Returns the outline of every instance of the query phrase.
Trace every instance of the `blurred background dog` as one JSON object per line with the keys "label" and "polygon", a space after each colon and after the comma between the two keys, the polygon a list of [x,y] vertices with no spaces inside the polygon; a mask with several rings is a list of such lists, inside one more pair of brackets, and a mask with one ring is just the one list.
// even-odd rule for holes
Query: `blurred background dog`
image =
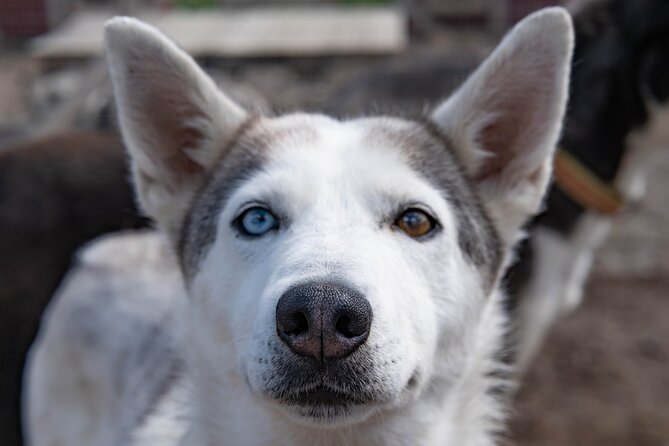
{"label": "blurred background dog", "polygon": [[[573,3],[577,35],[570,105],[561,147],[591,174],[580,177],[605,199],[590,201],[572,193],[569,181],[555,185],[546,212],[535,224],[558,240],[557,247],[571,245],[570,255],[555,263],[536,261],[544,246],[530,238],[508,283],[517,298],[509,308],[519,315],[542,313],[524,359],[528,366],[549,327],[560,320],[528,374],[520,396],[512,436],[518,444],[561,444],[657,445],[669,438],[669,407],[667,365],[669,361],[669,313],[664,293],[669,282],[666,185],[669,171],[663,107],[669,93],[669,8],[665,0],[604,0]],[[41,312],[81,243],[104,232],[148,224],[136,212],[127,179],[123,149],[113,135],[115,127],[105,76],[91,55],[46,52],[53,41],[33,41],[27,46],[24,35],[44,32],[59,14],[9,1],[0,2],[2,25],[0,92],[0,228],[0,315],[2,363],[0,370],[0,439],[4,445],[19,444],[18,397],[23,356],[35,333]],[[206,67],[221,82],[243,82],[247,103],[265,102],[270,109],[316,109],[317,103],[328,103],[327,112],[350,115],[382,110],[412,114],[423,112],[434,98],[446,95],[465,78],[503,30],[528,11],[556,2],[543,1],[471,2],[426,0],[383,5],[407,17],[410,31],[396,47],[374,52],[322,50],[322,54],[202,55]],[[567,319],[560,316],[576,303],[592,257],[613,217],[598,206],[611,200],[627,209],[616,217],[612,233],[595,258],[582,309]],[[63,31],[92,7],[129,8],[129,2],[86,2],[62,26]],[[169,9],[175,15],[198,2],[146,2],[142,6]],[[543,274],[555,280],[539,287],[550,294],[524,293]],[[74,11],[67,2],[35,2],[45,5],[58,3],[63,16]],[[539,300],[544,311],[526,310]],[[216,12],[214,1],[201,4]]]}

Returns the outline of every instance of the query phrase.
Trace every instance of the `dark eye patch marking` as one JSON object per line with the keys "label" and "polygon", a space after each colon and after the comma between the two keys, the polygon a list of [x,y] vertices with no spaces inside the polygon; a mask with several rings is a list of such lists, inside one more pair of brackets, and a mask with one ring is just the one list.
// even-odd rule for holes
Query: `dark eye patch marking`
{"label": "dark eye patch marking", "polygon": [[300,119],[289,126],[258,117],[253,117],[244,124],[212,169],[199,191],[195,196],[182,226],[177,246],[181,267],[187,282],[194,275],[200,262],[215,241],[219,215],[234,191],[256,174],[262,170],[268,159],[269,153],[275,148],[292,143],[307,143],[317,138],[317,131],[309,125],[300,125]]}
{"label": "dark eye patch marking", "polygon": [[383,147],[397,147],[408,157],[410,165],[416,173],[422,176],[439,190],[454,210],[458,229],[458,242],[467,259],[480,270],[491,287],[501,266],[502,254],[499,238],[488,216],[484,210],[464,169],[451,148],[452,144],[430,121],[412,122],[398,120],[390,118],[371,118],[367,139],[368,144]]}

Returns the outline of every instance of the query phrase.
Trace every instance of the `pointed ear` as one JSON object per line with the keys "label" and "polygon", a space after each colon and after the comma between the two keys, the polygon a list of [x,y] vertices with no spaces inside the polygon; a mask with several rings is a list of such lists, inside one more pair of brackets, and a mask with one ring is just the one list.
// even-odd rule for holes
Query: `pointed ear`
{"label": "pointed ear", "polygon": [[522,225],[539,210],[552,170],[552,157],[561,129],[566,104],[573,43],[573,32],[570,17],[563,8],[554,7],[545,9],[526,18],[513,29],[496,49],[453,96],[442,104],[433,112],[431,119],[451,142],[502,238],[509,247],[517,241]]}
{"label": "pointed ear", "polygon": [[177,232],[193,195],[201,184],[207,171],[217,159],[247,118],[247,114],[219,90],[210,79],[189,56],[154,28],[135,19],[120,17],[109,21],[105,28],[105,45],[122,134],[131,158],[132,170],[139,202],[147,214],[156,220],[160,226],[173,236]]}

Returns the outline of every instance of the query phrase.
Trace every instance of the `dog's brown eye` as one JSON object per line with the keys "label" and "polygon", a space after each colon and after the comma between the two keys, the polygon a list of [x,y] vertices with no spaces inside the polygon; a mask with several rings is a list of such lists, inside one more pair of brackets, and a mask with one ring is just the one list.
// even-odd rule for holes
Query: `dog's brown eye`
{"label": "dog's brown eye", "polygon": [[425,235],[432,231],[435,226],[435,222],[433,218],[423,211],[418,209],[408,209],[402,214],[396,222],[396,225],[408,235],[412,237],[417,238]]}

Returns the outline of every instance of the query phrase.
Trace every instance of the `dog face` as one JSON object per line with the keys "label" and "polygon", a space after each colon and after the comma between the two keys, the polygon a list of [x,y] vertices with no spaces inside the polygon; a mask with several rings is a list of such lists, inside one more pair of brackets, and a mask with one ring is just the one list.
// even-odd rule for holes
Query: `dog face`
{"label": "dog face", "polygon": [[212,383],[239,382],[260,406],[283,413],[302,423],[331,424],[360,422],[376,411],[405,406],[437,385],[445,393],[467,366],[480,319],[526,219],[538,209],[550,174],[550,157],[561,126],[571,47],[570,21],[563,11],[556,8],[533,16],[515,29],[463,87],[422,123],[390,118],[373,118],[339,121],[318,115],[292,115],[276,118],[252,117],[219,92],[191,59],[155,30],[132,19],[116,19],[107,26],[106,41],[123,134],[132,158],[134,176],[141,205],[174,240],[191,295],[189,344],[195,352],[193,365]]}
{"label": "dog face", "polygon": [[[429,379],[439,342],[467,339],[467,328],[474,327],[499,262],[499,247],[486,217],[474,205],[458,210],[444,194],[472,195],[450,156],[443,153],[443,142],[422,125],[394,119],[368,119],[340,122],[322,116],[294,115],[275,119],[259,119],[250,124],[230,152],[228,168],[234,170],[236,152],[250,146],[262,151],[261,160],[220,206],[215,225],[207,227],[205,215],[219,199],[231,176],[223,173],[214,177],[200,196],[183,234],[185,267],[192,275],[193,293],[211,317],[210,336],[222,343],[235,343],[238,368],[254,391],[281,405],[300,417],[332,421],[361,417],[380,406],[394,404],[419,392]],[[449,174],[441,181],[421,175],[420,164],[431,159]],[[471,231],[481,235],[481,252],[467,253],[460,246],[459,239],[476,237]],[[213,230],[212,244],[203,255],[199,236]],[[455,363],[458,342],[443,359]],[[471,227],[466,227],[462,219],[470,219]]]}

